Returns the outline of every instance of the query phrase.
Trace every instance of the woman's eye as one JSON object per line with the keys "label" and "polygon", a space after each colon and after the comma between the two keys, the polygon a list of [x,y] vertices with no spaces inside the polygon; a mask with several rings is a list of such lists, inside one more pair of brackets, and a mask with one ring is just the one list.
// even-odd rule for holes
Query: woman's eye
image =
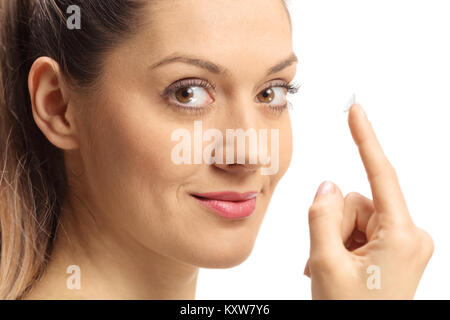
{"label": "woman's eye", "polygon": [[175,100],[175,103],[183,107],[200,108],[205,107],[210,104],[214,101],[211,97],[207,89],[203,87],[197,86],[190,86],[188,87],[183,87],[175,90],[170,98]]}
{"label": "woman's eye", "polygon": [[258,101],[262,103],[271,104],[276,106],[280,106],[285,105],[287,101],[286,98],[286,89],[283,87],[271,87],[264,90],[260,93],[258,95]]}
{"label": "woman's eye", "polygon": [[[216,86],[208,81],[201,79],[183,79],[166,88],[161,95],[168,102],[181,110],[188,112],[204,112],[201,110],[207,110],[213,106],[214,98],[210,93],[210,89],[215,90]],[[299,86],[294,85],[283,82],[274,82],[268,87],[259,93],[256,98],[257,102],[267,105],[270,109],[282,111],[288,106],[287,98],[287,93],[296,93],[299,87]]]}

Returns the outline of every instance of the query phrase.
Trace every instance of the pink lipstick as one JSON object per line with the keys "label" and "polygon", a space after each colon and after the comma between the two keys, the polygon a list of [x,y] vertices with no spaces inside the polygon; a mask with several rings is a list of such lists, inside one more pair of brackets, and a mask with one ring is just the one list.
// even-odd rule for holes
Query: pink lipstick
{"label": "pink lipstick", "polygon": [[223,217],[231,219],[243,218],[251,215],[255,209],[256,203],[256,199],[258,192],[254,191],[250,192],[240,193],[229,191],[223,192],[195,193],[191,195],[198,200],[202,205]]}

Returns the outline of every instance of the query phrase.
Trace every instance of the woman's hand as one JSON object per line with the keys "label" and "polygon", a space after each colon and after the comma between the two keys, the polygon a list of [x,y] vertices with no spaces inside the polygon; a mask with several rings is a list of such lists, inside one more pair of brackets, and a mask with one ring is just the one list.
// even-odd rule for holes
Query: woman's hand
{"label": "woman's hand", "polygon": [[310,257],[305,268],[305,274],[311,278],[313,299],[412,299],[424,270],[434,250],[433,241],[428,233],[414,225],[410,215],[394,169],[384,154],[370,123],[360,105],[356,104],[350,109],[348,121],[353,138],[359,150],[370,184],[373,200],[368,199],[357,193],[350,193],[344,198],[338,187],[330,182],[322,183],[309,210],[310,244]]}

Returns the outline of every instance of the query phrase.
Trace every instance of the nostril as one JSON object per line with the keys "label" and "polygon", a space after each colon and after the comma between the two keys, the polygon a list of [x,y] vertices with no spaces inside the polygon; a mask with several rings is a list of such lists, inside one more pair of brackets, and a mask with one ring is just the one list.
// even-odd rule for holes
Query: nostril
{"label": "nostril", "polygon": [[242,171],[249,172],[253,172],[258,170],[260,166],[255,164],[243,164],[235,163],[233,164],[214,164],[216,167],[222,170],[232,172],[237,172]]}

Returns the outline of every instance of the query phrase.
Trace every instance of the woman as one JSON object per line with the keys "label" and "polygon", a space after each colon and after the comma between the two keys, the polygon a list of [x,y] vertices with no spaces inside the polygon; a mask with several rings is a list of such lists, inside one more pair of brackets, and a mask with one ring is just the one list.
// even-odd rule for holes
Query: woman
{"label": "woman", "polygon": [[[40,0],[6,1],[2,2],[1,59],[2,87],[1,115],[2,169],[0,298],[8,299],[194,299],[199,267],[226,268],[240,264],[249,256],[275,186],[288,168],[292,152],[292,139],[286,94],[295,92],[296,57],[293,51],[290,18],[284,2],[279,0],[187,0],[183,1],[125,0],[108,1]],[[394,171],[384,154],[361,107],[355,103],[349,113],[349,125],[367,172],[373,195],[373,201],[353,192],[344,197],[338,187],[329,181],[321,185],[309,211],[311,252],[305,271],[312,281],[312,297],[317,299],[412,298],[433,249],[431,237],[412,222]],[[234,139],[215,142],[207,161],[178,161],[192,158],[190,152],[176,143],[180,131],[203,143],[198,127],[216,134],[239,128],[277,133],[269,142],[270,158],[252,157],[250,142],[244,145],[244,162],[231,146]],[[382,287],[376,280],[369,285],[367,270],[382,272]],[[277,168],[269,174],[260,174],[266,165],[277,161]],[[231,149],[231,161],[221,161]],[[207,143],[199,148],[202,155]],[[67,271],[74,273],[69,280]]]}

